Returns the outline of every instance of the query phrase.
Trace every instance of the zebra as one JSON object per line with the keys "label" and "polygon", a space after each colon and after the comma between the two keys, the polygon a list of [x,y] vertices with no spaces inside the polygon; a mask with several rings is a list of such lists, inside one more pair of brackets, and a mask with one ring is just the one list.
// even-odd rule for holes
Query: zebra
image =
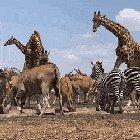
{"label": "zebra", "polygon": [[[140,98],[139,100],[140,94],[140,68],[138,67],[130,67],[132,68],[127,68],[124,72],[124,82],[123,91],[124,95],[129,97],[131,102],[132,102],[133,108],[134,110],[136,106],[137,107],[140,109]],[[130,101],[128,105],[127,103],[127,106],[130,106]]]}
{"label": "zebra", "polygon": [[97,81],[98,86],[97,87],[98,93],[96,99],[96,110],[99,111],[100,109],[106,111],[110,111],[108,112],[114,113],[114,108],[116,103],[118,103],[119,107],[119,108],[118,112],[122,113],[122,102],[121,93],[122,89],[121,85],[122,79],[122,74],[120,70],[118,69],[114,69],[108,74],[104,73],[104,70],[102,66],[102,62],[97,61],[95,64],[91,63],[93,65],[91,77],[94,77]]}

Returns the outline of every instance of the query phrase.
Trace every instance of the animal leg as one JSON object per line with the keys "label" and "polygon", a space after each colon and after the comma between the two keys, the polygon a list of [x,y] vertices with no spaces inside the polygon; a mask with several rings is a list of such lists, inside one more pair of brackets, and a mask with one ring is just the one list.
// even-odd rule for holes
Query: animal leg
{"label": "animal leg", "polygon": [[16,97],[17,109],[20,113],[23,113],[20,101],[20,98],[18,97]]}
{"label": "animal leg", "polygon": [[57,87],[54,88],[55,94],[55,98],[53,102],[54,105],[59,99],[59,95],[60,97],[59,92],[59,88]]}
{"label": "animal leg", "polygon": [[26,100],[26,105],[27,103],[26,107],[29,108],[30,108],[30,103],[31,97],[28,97]]}
{"label": "animal leg", "polygon": [[45,114],[46,108],[50,108],[49,101],[48,102],[49,98],[44,96],[43,99],[43,104],[41,109],[41,113],[40,116],[44,114]]}
{"label": "animal leg", "polygon": [[77,100],[78,104],[80,101],[80,96],[78,91]]}
{"label": "animal leg", "polygon": [[88,103],[89,99],[89,93],[87,92],[88,93],[84,93],[84,103]]}
{"label": "animal leg", "polygon": [[[116,99],[112,99],[112,101],[110,101],[111,105],[111,113],[114,114],[114,110]],[[109,98],[109,100],[110,100],[110,99]]]}
{"label": "animal leg", "polygon": [[41,112],[40,116],[44,114],[46,110],[46,108],[50,108],[49,99],[50,99],[49,95],[50,91],[49,85],[46,84],[48,83],[43,82],[41,85],[43,98],[42,101],[42,105]]}
{"label": "animal leg", "polygon": [[73,101],[69,98],[67,100],[67,107],[70,112],[73,112],[74,110],[74,108],[72,106]]}
{"label": "animal leg", "polygon": [[136,94],[135,89],[130,95],[130,97],[132,104],[134,110],[135,110],[137,105],[136,104]]}
{"label": "animal leg", "polygon": [[59,100],[60,110],[60,112],[63,116],[64,112],[64,103],[62,95],[60,95]]}
{"label": "animal leg", "polygon": [[17,105],[17,110],[21,113],[23,113],[22,108],[23,104],[22,106],[23,101],[21,100],[24,98],[22,98],[24,94],[24,91],[20,90],[19,89],[15,98]]}
{"label": "animal leg", "polygon": [[100,96],[98,91],[97,94],[95,96],[95,101],[96,111],[100,111]]}

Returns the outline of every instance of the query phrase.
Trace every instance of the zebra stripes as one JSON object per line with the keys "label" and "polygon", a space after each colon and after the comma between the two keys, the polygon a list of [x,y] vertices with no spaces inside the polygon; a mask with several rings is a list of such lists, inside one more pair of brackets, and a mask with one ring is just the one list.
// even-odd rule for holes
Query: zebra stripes
{"label": "zebra stripes", "polygon": [[124,84],[123,91],[126,96],[129,96],[131,101],[134,108],[136,107],[140,108],[140,103],[139,99],[140,95],[140,68],[138,67],[131,67],[133,68],[129,68],[124,71]]}
{"label": "zebra stripes", "polygon": [[97,61],[92,70],[92,74],[90,75],[94,75],[97,81],[98,85],[98,96],[96,102],[96,110],[100,110],[98,109],[101,108],[101,110],[109,110],[110,112],[110,108],[112,113],[114,112],[114,107],[117,102],[118,102],[119,106],[119,111],[122,112],[122,103],[121,92],[121,88],[120,90],[122,79],[122,75],[119,69],[115,69],[113,70],[108,74],[104,74],[104,71],[102,67],[102,63],[101,63]]}

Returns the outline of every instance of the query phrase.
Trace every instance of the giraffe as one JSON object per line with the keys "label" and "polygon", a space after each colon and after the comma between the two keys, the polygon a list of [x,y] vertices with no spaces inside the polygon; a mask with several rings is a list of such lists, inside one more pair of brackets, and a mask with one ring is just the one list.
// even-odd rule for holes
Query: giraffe
{"label": "giraffe", "polygon": [[36,31],[34,31],[34,32],[31,36],[29,40],[26,45],[24,45],[15,38],[13,36],[3,45],[5,46],[14,44],[18,47],[17,48],[21,50],[21,51],[25,56],[25,61],[24,68],[28,68],[30,69],[35,67],[39,65],[40,65],[39,59],[40,57],[44,52],[44,48],[41,41],[39,33]]}
{"label": "giraffe", "polygon": [[140,46],[133,38],[128,30],[124,27],[118,23],[116,23],[112,21],[107,18],[106,19],[106,15],[101,16],[100,11],[98,13],[94,12],[94,16],[92,22],[93,20],[93,32],[96,32],[98,27],[101,25],[105,27],[108,30],[114,34],[118,39],[118,45],[116,49],[116,53],[117,57],[114,67],[115,68],[119,68],[122,63],[128,64],[127,65],[128,68],[135,66],[138,67],[140,67]]}

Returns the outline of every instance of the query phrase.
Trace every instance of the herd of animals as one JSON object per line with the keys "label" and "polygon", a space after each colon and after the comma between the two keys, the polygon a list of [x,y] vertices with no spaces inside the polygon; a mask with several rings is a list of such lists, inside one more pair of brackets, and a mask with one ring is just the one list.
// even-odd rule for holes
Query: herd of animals
{"label": "herd of animals", "polygon": [[[51,107],[49,102],[50,98],[51,90],[54,90],[55,94],[55,99],[54,103],[58,101],[60,108],[60,113],[64,114],[64,104],[67,103],[67,109],[70,111],[75,111],[76,107],[76,102],[79,102],[79,96],[82,91],[84,94],[84,102],[89,102],[89,95],[91,94],[95,100],[96,111],[102,110],[110,113],[114,113],[115,106],[119,107],[118,108],[117,113],[123,113],[122,104],[125,98],[129,98],[129,102],[128,106],[132,105],[134,109],[140,110],[140,48],[139,44],[135,41],[128,30],[124,27],[119,24],[112,21],[107,18],[106,15],[101,15],[99,11],[98,13],[94,12],[93,23],[93,32],[96,32],[98,27],[101,25],[114,34],[118,39],[118,45],[116,49],[116,53],[117,57],[114,67],[109,73],[105,73],[101,62],[91,62],[92,68],[91,75],[87,75],[83,73],[78,69],[74,69],[73,71],[69,73],[62,77],[60,75],[59,68],[53,63],[48,61],[49,51],[44,50],[39,33],[36,31],[34,31],[26,45],[24,45],[17,40],[17,39],[13,37],[8,40],[3,46],[11,45],[15,44],[20,51],[25,55],[25,61],[24,66],[22,72],[21,72],[15,68],[7,69],[9,68],[0,69],[0,113],[7,113],[13,105],[17,107],[18,111],[22,113],[23,111],[23,106],[30,107],[30,99],[34,94],[37,104],[37,112],[39,115],[43,115],[48,107]],[[119,68],[122,63],[124,63],[127,65],[127,69],[125,71],[121,72]],[[74,70],[77,72],[73,73]]]}

